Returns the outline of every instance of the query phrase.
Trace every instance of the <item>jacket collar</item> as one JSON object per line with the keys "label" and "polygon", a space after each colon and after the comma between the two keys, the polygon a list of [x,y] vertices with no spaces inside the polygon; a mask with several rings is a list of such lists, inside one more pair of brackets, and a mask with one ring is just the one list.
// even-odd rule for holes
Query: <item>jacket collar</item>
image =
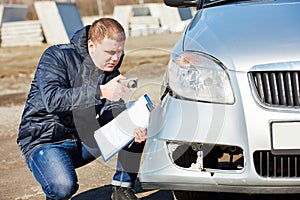
{"label": "jacket collar", "polygon": [[88,32],[90,28],[90,25],[89,25],[87,26],[86,26],[76,32],[75,33],[71,39],[71,42],[75,47],[83,59],[89,56],[88,49],[87,40],[88,42]]}

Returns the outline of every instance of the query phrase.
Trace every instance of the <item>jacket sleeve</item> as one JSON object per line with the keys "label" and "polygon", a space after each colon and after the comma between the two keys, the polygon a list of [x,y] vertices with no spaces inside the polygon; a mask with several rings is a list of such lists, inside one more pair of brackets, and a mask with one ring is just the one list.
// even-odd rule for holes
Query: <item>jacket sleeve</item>
{"label": "jacket sleeve", "polygon": [[[98,105],[102,103],[100,99],[99,91],[99,86],[97,83],[90,84],[92,83],[83,84],[78,87],[73,87],[69,77],[73,75],[76,76],[76,67],[71,65],[76,65],[76,59],[72,60],[69,58],[65,57],[64,53],[55,46],[53,46],[46,50],[42,56],[38,65],[37,72],[37,79],[38,85],[42,98],[44,104],[47,112],[58,112],[71,111],[78,108],[84,108],[93,106]],[[73,74],[71,73],[73,70]]]}

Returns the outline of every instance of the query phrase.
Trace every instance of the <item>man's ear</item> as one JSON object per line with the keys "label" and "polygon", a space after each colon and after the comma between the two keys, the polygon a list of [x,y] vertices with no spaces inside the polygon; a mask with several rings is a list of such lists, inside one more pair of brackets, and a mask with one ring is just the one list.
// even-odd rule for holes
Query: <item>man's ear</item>
{"label": "man's ear", "polygon": [[95,46],[95,45],[93,41],[92,40],[88,40],[88,49],[91,54],[94,50]]}

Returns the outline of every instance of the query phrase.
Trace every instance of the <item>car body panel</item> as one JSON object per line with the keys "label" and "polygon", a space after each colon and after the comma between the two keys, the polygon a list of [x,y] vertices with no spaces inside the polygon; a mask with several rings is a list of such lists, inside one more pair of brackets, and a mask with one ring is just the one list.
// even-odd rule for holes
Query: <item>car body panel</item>
{"label": "car body panel", "polygon": [[183,45],[183,49],[176,49],[173,51],[192,50],[205,52],[219,59],[228,69],[242,71],[249,71],[251,67],[258,64],[282,62],[299,60],[300,52],[299,44],[300,40],[299,34],[300,32],[300,26],[297,26],[300,20],[300,2],[281,1],[279,7],[277,1],[263,1],[254,3],[252,2],[211,7],[197,13],[187,30]]}

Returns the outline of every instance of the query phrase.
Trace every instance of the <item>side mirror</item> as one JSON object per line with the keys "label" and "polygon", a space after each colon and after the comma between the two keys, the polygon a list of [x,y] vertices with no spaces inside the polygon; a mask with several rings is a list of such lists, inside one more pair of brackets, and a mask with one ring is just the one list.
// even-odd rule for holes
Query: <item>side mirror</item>
{"label": "side mirror", "polygon": [[194,7],[198,6],[199,0],[164,0],[164,2],[167,6],[174,7]]}

